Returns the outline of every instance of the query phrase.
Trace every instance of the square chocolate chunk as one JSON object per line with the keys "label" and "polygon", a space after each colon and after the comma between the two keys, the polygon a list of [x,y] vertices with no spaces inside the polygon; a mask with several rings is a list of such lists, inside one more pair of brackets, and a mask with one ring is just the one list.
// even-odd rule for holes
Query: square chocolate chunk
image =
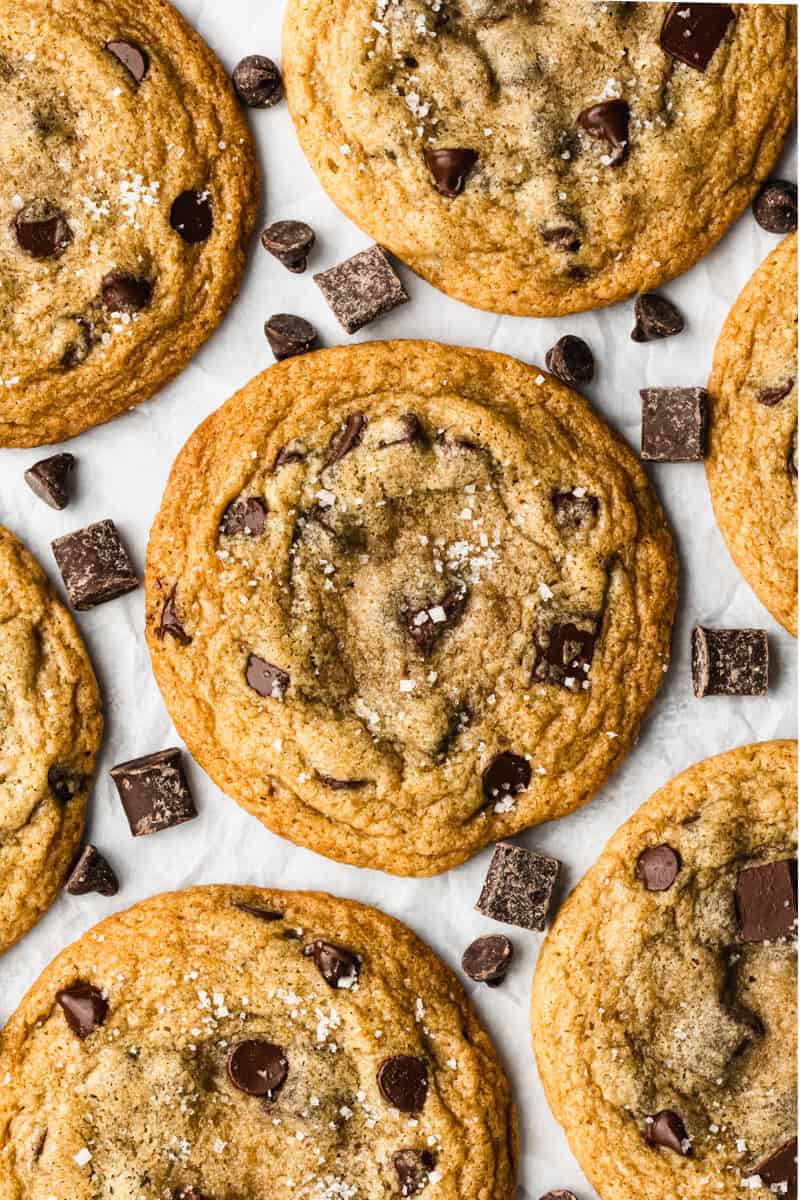
{"label": "square chocolate chunk", "polygon": [[641,454],[643,460],[670,462],[700,461],[705,457],[707,440],[708,394],[704,388],[651,388],[641,390],[642,410]]}
{"label": "square chocolate chunk", "polygon": [[794,937],[797,930],[797,861],[793,859],[784,859],[747,868],[739,872],[735,892],[736,909],[739,920],[740,937],[743,942],[757,942]]}
{"label": "square chocolate chunk", "polygon": [[699,2],[695,0],[672,4],[667,13],[660,36],[661,47],[669,54],[697,70],[705,71],[725,36],[729,25],[736,19],[733,8],[726,4]]}
{"label": "square chocolate chunk", "polygon": [[113,521],[104,520],[55,540],[51,545],[71,603],[79,611],[90,609],[138,588],[139,582]]}
{"label": "square chocolate chunk", "polygon": [[499,843],[496,847],[476,908],[484,915],[494,920],[532,930],[543,931],[545,927],[554,889],[561,866],[560,860],[508,843]]}
{"label": "square chocolate chunk", "polygon": [[142,836],[175,826],[195,818],[197,813],[182,763],[181,751],[175,747],[117,765],[110,772],[117,788],[133,835]]}
{"label": "square chocolate chunk", "polygon": [[768,687],[769,655],[766,631],[753,629],[711,629],[698,626],[692,632],[692,670],[695,695],[699,698],[711,695],[749,695],[758,696],[766,694]]}
{"label": "square chocolate chunk", "polygon": [[369,323],[407,301],[409,297],[400,279],[392,267],[384,250],[377,244],[324,272],[315,275],[314,279],[334,314],[347,333],[353,334]]}

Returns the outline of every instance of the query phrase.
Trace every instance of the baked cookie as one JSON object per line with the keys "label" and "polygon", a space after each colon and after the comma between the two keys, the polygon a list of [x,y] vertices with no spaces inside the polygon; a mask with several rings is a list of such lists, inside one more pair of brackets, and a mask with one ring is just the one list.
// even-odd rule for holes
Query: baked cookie
{"label": "baked cookie", "polygon": [[666,519],[636,459],[596,416],[587,402],[539,370],[494,353],[408,341],[334,349],[287,360],[257,378],[199,427],[177,459],[150,539],[147,574],[147,633],[156,677],[175,722],[192,752],[216,782],[278,834],[339,860],[401,874],[433,874],[458,864],[485,845],[586,803],[626,754],[668,665],[677,569]]}
{"label": "baked cookie", "polygon": [[796,959],[792,939],[796,931],[796,743],[777,741],[747,746],[701,762],[663,787],[619,830],[561,910],[543,948],[532,991],[534,1048],[547,1096],[579,1162],[603,1200],[738,1200],[744,1193],[796,1195]]}
{"label": "baked cookie", "polygon": [[442,1200],[511,1200],[515,1190],[518,1133],[508,1083],[487,1035],[453,974],[404,926],[374,909],[319,893],[274,892],[248,887],[204,887],[156,897],[102,923],[59,956],[37,981],[0,1037],[0,1158],[0,1200],[30,1200],[54,1196],[78,1200],[201,1200],[254,1197],[276,1200],[369,1200],[434,1195]]}
{"label": "baked cookie", "polygon": [[31,446],[71,437],[146,400],[179,371],[218,324],[238,289],[258,202],[258,182],[251,137],[231,85],[218,59],[165,0],[19,0],[3,6],[0,24],[0,446]]}
{"label": "baked cookie", "polygon": [[0,526],[0,951],[7,949],[39,919],[57,895],[81,838],[95,759],[103,730],[99,695],[90,661],[71,616],[62,606],[35,560],[12,534]]}
{"label": "baked cookie", "polygon": [[788,631],[797,635],[797,313],[797,234],[787,237],[760,266],[735,303],[717,344],[710,386],[710,441],[706,472],[716,517],[733,559],[762,602]]}
{"label": "baked cookie", "polygon": [[285,26],[283,63],[288,99],[301,144],[327,192],[347,215],[429,281],[463,302],[499,312],[553,316],[610,304],[637,291],[648,291],[686,270],[709,250],[748,203],[776,161],[796,106],[796,13],[793,5],[596,3],[590,0],[290,0]]}

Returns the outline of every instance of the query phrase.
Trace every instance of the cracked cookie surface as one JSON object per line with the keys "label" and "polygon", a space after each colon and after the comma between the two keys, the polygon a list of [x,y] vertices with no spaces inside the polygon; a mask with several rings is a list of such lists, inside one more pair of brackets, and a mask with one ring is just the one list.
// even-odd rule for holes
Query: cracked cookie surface
{"label": "cracked cookie surface", "polygon": [[[796,868],[796,743],[783,740],[747,746],[701,762],[663,787],[620,829],[562,909],[543,948],[534,984],[532,1015],[535,1053],[550,1105],[567,1132],[571,1147],[599,1194],[621,1200],[707,1200],[709,1194],[732,1200],[747,1186],[759,1197],[782,1179],[766,1164],[796,1136],[796,1040],[796,898],[790,876]],[[747,881],[758,880],[767,863],[785,872],[787,894],[777,906],[778,928],[754,930]]]}
{"label": "cracked cookie surface", "polygon": [[420,342],[396,342],[318,352],[279,364],[252,382],[197,429],[175,463],[150,539],[147,574],[147,634],[156,677],[183,738],[215,781],[278,834],[340,860],[403,874],[432,874],[461,862],[489,843],[587,802],[629,750],[668,664],[677,567],[665,517],[637,461],[581,398],[547,375],[505,356]]}
{"label": "cracked cookie surface", "polygon": [[0,1036],[0,1072],[10,1074],[0,1095],[0,1200],[165,1200],[178,1196],[226,1200],[268,1196],[277,1200],[369,1200],[434,1195],[445,1200],[511,1200],[515,1190],[518,1133],[507,1081],[492,1046],[455,976],[406,927],[375,909],[319,893],[290,893],[246,887],[207,887],[156,897],[106,921],[63,952],[38,980]]}

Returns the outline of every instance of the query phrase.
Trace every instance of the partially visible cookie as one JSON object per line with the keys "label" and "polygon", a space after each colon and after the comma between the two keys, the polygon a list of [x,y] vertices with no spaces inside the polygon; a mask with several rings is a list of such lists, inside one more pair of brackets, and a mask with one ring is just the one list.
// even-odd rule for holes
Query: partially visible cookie
{"label": "partially visible cookie", "polygon": [[99,692],[89,658],[71,616],[62,606],[35,560],[12,534],[0,526],[0,952],[22,936],[45,912],[61,887],[80,840],[102,726]]}
{"label": "partially visible cookie", "polygon": [[742,573],[774,617],[791,633],[797,634],[797,372],[798,305],[797,234],[787,237],[765,260],[737,299],[718,341],[710,384],[710,443],[706,472],[716,517],[731,554]]}
{"label": "partially visible cookie", "polygon": [[0,1036],[0,1200],[55,1196],[78,1200],[163,1200],[167,1197],[276,1200],[394,1200],[415,1196],[440,1200],[513,1200],[518,1154],[516,1121],[507,1081],[493,1048],[455,976],[404,926],[374,909],[319,893],[292,893],[245,887],[204,887],[156,897],[104,922],[62,953],[40,977]]}
{"label": "partially visible cookie", "polygon": [[701,762],[663,787],[621,828],[561,910],[544,946],[534,982],[532,1015],[534,1047],[548,1099],[580,1163],[600,1195],[615,1200],[738,1200],[742,1196],[796,1195],[796,933],[797,923],[796,742],[776,741],[747,746]]}

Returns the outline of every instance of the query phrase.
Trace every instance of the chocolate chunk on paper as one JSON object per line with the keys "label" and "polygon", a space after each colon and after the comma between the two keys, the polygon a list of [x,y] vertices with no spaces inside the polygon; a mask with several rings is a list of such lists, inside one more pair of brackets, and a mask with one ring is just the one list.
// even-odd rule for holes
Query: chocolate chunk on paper
{"label": "chocolate chunk on paper", "polygon": [[708,392],[702,388],[651,388],[641,390],[642,412],[641,455],[644,460],[670,462],[700,461],[705,457],[707,436],[708,406]]}
{"label": "chocolate chunk on paper", "polygon": [[394,270],[384,250],[378,244],[323,272],[315,275],[314,279],[334,314],[347,333],[352,334],[410,299],[399,277]]}
{"label": "chocolate chunk on paper", "polygon": [[183,823],[196,817],[197,813],[183,766],[181,751],[176,748],[171,748],[120,764],[112,768],[110,772],[120,796],[132,834],[137,837],[154,833]]}
{"label": "chocolate chunk on paper", "polygon": [[113,896],[119,891],[119,884],[114,871],[104,856],[91,844],[87,844],[84,848],[69,875],[65,887],[71,895],[82,895],[95,892],[105,896]]}
{"label": "chocolate chunk on paper", "polygon": [[60,453],[37,462],[24,472],[24,477],[26,482],[37,497],[56,510],[63,510],[69,502],[69,494],[67,486],[68,477],[74,467],[76,459],[69,453]]}
{"label": "chocolate chunk on paper", "polygon": [[139,582],[113,520],[103,520],[55,540],[51,545],[71,604],[79,611],[90,609],[138,588]]}
{"label": "chocolate chunk on paper", "polygon": [[499,843],[496,847],[476,908],[484,915],[492,919],[531,930],[544,930],[561,864],[557,859],[508,843]]}
{"label": "chocolate chunk on paper", "polygon": [[769,658],[767,635],[765,631],[754,629],[712,629],[699,626],[692,631],[692,670],[695,695],[699,698],[711,695],[747,695],[758,696],[766,694],[768,688]]}

